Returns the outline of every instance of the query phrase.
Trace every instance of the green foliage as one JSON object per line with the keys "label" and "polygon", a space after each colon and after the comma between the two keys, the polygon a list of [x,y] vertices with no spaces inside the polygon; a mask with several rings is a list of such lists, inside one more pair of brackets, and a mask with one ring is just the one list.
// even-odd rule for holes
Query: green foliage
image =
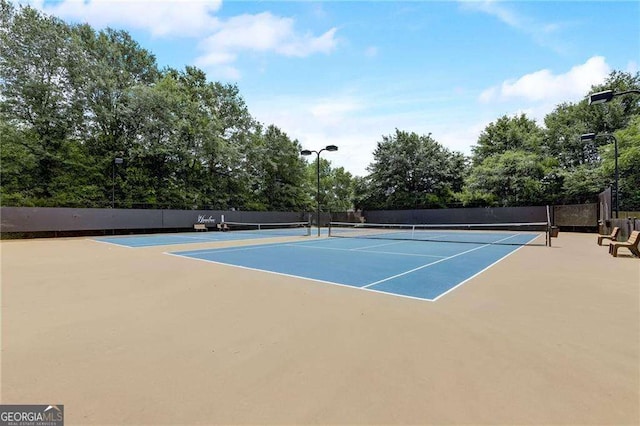
{"label": "green foliage", "polygon": [[606,185],[605,180],[603,177],[601,168],[592,166],[585,164],[576,167],[570,170],[561,170],[562,186],[562,197],[559,203],[566,204],[579,204],[587,202],[595,202],[599,193],[603,191]]}
{"label": "green foliage", "polygon": [[300,144],[296,141],[291,141],[287,135],[275,126],[269,126],[259,140],[258,144],[254,146],[251,166],[255,169],[260,178],[255,183],[253,189],[253,209],[258,210],[268,209],[287,211],[301,211],[309,208],[304,192],[304,184],[306,177],[306,166],[304,161],[300,156]]}
{"label": "green foliage", "polygon": [[[512,117],[502,116],[484,128],[470,158],[446,149],[431,137],[398,130],[378,142],[368,176],[355,177],[323,158],[308,164],[299,156],[300,144],[274,125],[263,126],[251,116],[237,86],[207,81],[205,72],[197,68],[158,70],[154,55],[139,46],[127,32],[109,29],[97,31],[87,25],[69,25],[29,7],[15,7],[6,0],[0,0],[0,204],[4,206],[55,206],[108,207],[114,198],[116,207],[137,207],[143,204],[156,207],[273,210],[314,210],[318,200],[322,210],[436,208],[456,203],[471,206],[498,206],[595,202],[598,193],[613,182],[615,165],[612,140],[601,138],[587,145],[580,140],[580,134],[614,132],[619,141],[620,209],[640,209],[640,105],[637,95],[625,95],[603,105],[588,105],[586,101],[560,104],[544,118],[544,129],[524,114]],[[612,89],[618,91],[640,89],[640,74],[613,71],[603,84],[591,88],[590,92]],[[317,200],[317,166],[320,170],[320,194]],[[123,158],[123,164],[113,164],[116,157]]]}
{"label": "green foliage", "polygon": [[434,140],[430,135],[422,136],[412,133],[397,130],[394,135],[384,136],[374,152],[374,161],[369,167],[370,174],[366,185],[365,193],[358,192],[359,203],[365,208],[391,209],[443,207],[453,199],[453,193],[462,189],[466,163],[463,155],[448,150]]}
{"label": "green foliage", "polygon": [[563,103],[559,105],[549,114],[545,118],[546,131],[544,137],[545,152],[558,159],[561,167],[570,169],[585,164],[596,165],[600,161],[596,143],[586,143],[580,140],[580,135],[591,132],[592,124],[595,119],[596,113],[593,107],[589,106],[585,100],[577,104]]}
{"label": "green foliage", "polygon": [[[586,100],[575,103],[562,103],[545,117],[545,128],[541,128],[524,115],[510,118],[505,116],[486,127],[473,150],[473,165],[464,189],[457,197],[466,205],[520,205],[527,204],[596,202],[598,194],[612,181],[612,148],[601,147],[604,141],[601,137],[592,142],[582,142],[579,135],[592,132],[605,134],[608,129],[619,129],[634,125],[640,113],[640,103],[631,94],[617,98],[609,104],[589,106]],[[614,71],[603,85],[591,87],[590,93],[610,89],[620,91],[640,88],[640,75]],[[640,199],[640,188],[634,180],[635,174],[630,170],[625,170],[630,177],[620,182],[620,192],[626,196],[626,208],[633,208]],[[631,148],[628,153],[633,162],[635,158]]]}
{"label": "green foliage", "polygon": [[[619,198],[620,210],[632,210],[637,209],[640,204],[640,114],[632,119],[627,127],[619,131],[614,134],[618,142]],[[606,177],[607,182],[612,183],[615,173],[615,166],[614,145],[613,140],[609,139],[609,143],[601,147],[601,153],[603,160],[601,171]]]}
{"label": "green foliage", "polygon": [[[306,167],[299,154],[300,146],[275,126],[264,128],[252,118],[237,86],[207,81],[205,73],[194,67],[186,67],[184,71],[169,69],[159,72],[153,55],[139,46],[127,32],[108,29],[97,32],[88,25],[71,26],[28,7],[15,8],[5,0],[0,0],[0,88],[0,121],[2,182],[1,205],[75,206],[106,207],[115,202],[115,207],[136,207],[143,206],[189,208],[204,206],[221,209],[302,210],[309,208],[311,203],[305,189]],[[114,164],[115,157],[123,158],[122,164]]]}
{"label": "green foliage", "polygon": [[[320,176],[319,201],[321,211],[330,212],[345,212],[351,210],[354,204],[354,185],[355,179],[351,174],[342,167],[336,168],[331,168],[331,162],[324,158],[320,158],[320,167],[319,172]],[[317,159],[307,165],[306,174],[306,195],[308,210],[314,210],[317,204],[318,182],[318,164]]]}
{"label": "green foliage", "polygon": [[519,150],[508,150],[502,153],[489,156],[473,168],[467,182],[467,190],[473,194],[487,193],[495,196],[501,206],[515,206],[534,205],[538,203],[541,197],[542,189],[541,181],[544,176],[544,170],[539,155]]}
{"label": "green foliage", "polygon": [[541,153],[541,145],[543,134],[543,130],[532,120],[523,114],[513,117],[502,116],[494,123],[490,123],[481,134],[476,145],[473,149],[473,160],[474,164],[479,164],[487,158],[494,155],[517,150],[534,153]]}

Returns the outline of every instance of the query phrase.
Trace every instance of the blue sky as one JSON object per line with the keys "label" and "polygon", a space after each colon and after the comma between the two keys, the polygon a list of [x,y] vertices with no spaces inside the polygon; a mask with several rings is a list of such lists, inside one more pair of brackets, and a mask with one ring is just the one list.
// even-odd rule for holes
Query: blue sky
{"label": "blue sky", "polygon": [[640,1],[378,1],[278,1],[77,0],[47,1],[24,1],[69,22],[86,22],[98,29],[108,27],[127,30],[143,46],[155,54],[159,65],[181,69],[192,64],[206,71],[210,80],[236,83],[253,117],[265,124],[275,124],[305,148],[318,149],[329,144],[339,145],[339,151],[322,155],[356,175],[366,175],[377,142],[397,129],[427,134],[451,150],[470,154],[480,132],[499,117],[523,112],[543,125],[543,117],[561,102],[577,102],[587,94],[591,85],[602,83],[612,69],[636,73],[640,63]]}

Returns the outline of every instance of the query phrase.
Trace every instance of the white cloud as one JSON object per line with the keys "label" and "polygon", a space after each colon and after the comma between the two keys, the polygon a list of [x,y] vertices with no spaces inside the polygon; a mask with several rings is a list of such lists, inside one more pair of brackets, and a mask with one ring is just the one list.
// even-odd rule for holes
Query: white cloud
{"label": "white cloud", "polygon": [[[363,176],[368,174],[367,167],[373,160],[373,153],[382,136],[392,134],[398,129],[425,135],[431,133],[434,138],[449,149],[467,154],[471,153],[471,146],[489,121],[478,123],[478,118],[461,115],[460,109],[449,111],[440,106],[414,99],[411,107],[402,112],[387,108],[388,104],[381,103],[375,91],[355,93],[351,90],[346,90],[347,94],[338,92],[320,97],[283,96],[266,99],[247,99],[247,103],[255,118],[266,124],[274,123],[293,139],[297,139],[305,149],[319,149],[331,143],[339,147],[338,153],[322,154],[336,167],[343,167],[355,175]],[[395,106],[395,101],[391,98],[390,103]]]}
{"label": "white cloud", "polygon": [[247,104],[256,118],[264,123],[277,125],[293,139],[298,139],[304,148],[317,149],[330,144],[336,144],[340,151],[326,156],[337,167],[342,166],[353,174],[363,176],[368,174],[366,168],[373,160],[373,153],[382,136],[391,134],[397,129],[425,135],[430,133],[434,139],[449,149],[470,156],[479,136],[489,123],[504,115],[510,116],[522,113],[544,126],[544,118],[560,102],[581,100],[588,92],[592,85],[602,83],[609,74],[609,68],[603,57],[594,57],[559,75],[547,70],[540,70],[489,88],[478,97],[485,104],[478,109],[467,91],[458,86],[427,97],[421,96],[412,85],[381,88],[375,85],[364,87],[356,83],[350,88],[316,97],[281,97],[257,100],[247,99]]}
{"label": "white cloud", "polygon": [[300,34],[294,28],[295,21],[291,18],[275,16],[268,12],[253,15],[246,14],[233,17],[226,21],[220,23],[219,27],[209,36],[199,43],[199,47],[204,53],[196,59],[196,64],[200,66],[206,66],[231,63],[237,58],[233,53],[245,51],[266,53],[270,52],[289,57],[305,57],[315,53],[330,53],[336,46],[337,42],[335,37],[336,29],[332,28],[321,35],[316,37],[308,33]]}
{"label": "white cloud", "polygon": [[226,20],[219,19],[215,15],[222,5],[222,0],[64,0],[54,3],[46,3],[42,0],[26,0],[25,2],[45,12],[70,21],[87,23],[97,28],[113,27],[117,28],[143,30],[156,37],[185,37],[198,39],[198,45],[202,53],[194,60],[195,64],[210,72],[212,77],[220,77],[238,80],[241,73],[233,65],[241,52],[267,52],[288,57],[305,57],[318,53],[328,54],[334,50],[337,44],[336,28],[332,28],[317,36],[310,33],[301,33],[295,29],[295,19],[277,16],[267,12],[252,15],[245,14],[232,17]]}
{"label": "white cloud", "polygon": [[504,23],[515,28],[522,29],[526,26],[521,17],[511,10],[507,9],[504,5],[494,0],[474,1],[467,1],[461,1],[461,3],[469,9],[479,11],[494,16]]}
{"label": "white cloud", "polygon": [[471,0],[459,0],[464,9],[481,12],[494,17],[508,26],[531,37],[537,44],[547,47],[557,52],[561,52],[566,50],[565,42],[555,36],[566,24],[554,22],[541,22],[531,17],[517,12],[513,7],[513,3],[508,5],[501,1],[493,0],[485,0],[481,1]]}
{"label": "white cloud", "polygon": [[[265,124],[274,124],[287,133],[290,138],[298,140],[304,148],[319,149],[330,144],[338,145],[339,149],[337,153],[323,153],[323,157],[329,160],[337,167],[343,167],[355,175],[367,175],[366,168],[371,161],[376,142],[380,139],[380,122],[376,125],[367,114],[363,100],[351,95],[338,94],[319,97],[289,96],[279,96],[266,99],[246,99],[253,116]],[[391,132],[394,127],[385,130],[385,134]]]}
{"label": "white cloud", "polygon": [[515,99],[520,99],[526,101],[552,103],[570,100],[576,100],[586,95],[592,85],[602,83],[609,74],[611,70],[604,57],[596,56],[589,59],[583,64],[575,66],[565,73],[556,75],[546,68],[523,76],[513,80],[507,80],[500,85],[488,88],[481,93],[479,100],[484,103],[496,101],[505,101]]}
{"label": "white cloud", "polygon": [[326,123],[335,123],[347,118],[350,113],[357,111],[362,108],[358,101],[348,98],[335,98],[331,99],[323,99],[319,100],[308,108],[309,111],[313,117]]}
{"label": "white cloud", "polygon": [[213,15],[221,6],[222,0],[166,0],[162,1],[152,0],[65,0],[54,3],[44,3],[44,0],[36,0],[27,2],[47,13],[65,19],[87,23],[98,28],[112,27],[144,30],[155,36],[171,36],[192,37],[201,36],[218,26],[218,20]]}
{"label": "white cloud", "polygon": [[367,57],[371,57],[369,58],[376,57],[378,54],[378,48],[374,46],[369,46],[371,47],[366,48],[364,54]]}

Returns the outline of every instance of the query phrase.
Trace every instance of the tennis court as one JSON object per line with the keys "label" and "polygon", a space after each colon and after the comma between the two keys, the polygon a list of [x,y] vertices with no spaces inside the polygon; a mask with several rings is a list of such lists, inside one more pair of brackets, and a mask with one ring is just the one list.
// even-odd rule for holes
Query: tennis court
{"label": "tennis court", "polygon": [[[198,241],[164,247],[165,239],[139,249],[82,238],[1,241],[2,266],[2,402],[15,404],[39,402],[64,404],[67,424],[581,424],[638,424],[640,388],[640,273],[637,260],[627,255],[615,258],[595,242],[595,235],[563,233],[547,248],[543,236],[524,245],[466,242],[453,243],[379,239],[295,237]],[[435,299],[446,290],[435,286],[424,292],[419,284],[455,274],[462,285],[432,303],[415,298]],[[380,280],[395,288],[370,285],[370,292],[358,289]],[[231,236],[235,233],[210,233],[198,237]],[[403,286],[409,282],[420,291],[411,294]]]}
{"label": "tennis court", "polygon": [[[503,232],[498,234],[484,233],[472,236],[488,243],[424,241],[406,240],[384,241],[380,239],[336,238],[287,243],[172,252],[173,255],[296,277],[332,284],[358,288],[364,290],[434,301],[518,249],[517,241],[523,245],[543,236],[516,233],[508,234]],[[398,238],[402,235],[396,232],[392,236],[386,233],[385,237]],[[433,238],[445,238],[445,233],[439,233]],[[449,231],[447,237],[454,237]],[[508,241],[514,244],[500,244]],[[467,235],[466,240],[473,240]]]}
{"label": "tennis court", "polygon": [[307,222],[278,223],[272,224],[242,223],[235,227],[236,224],[227,222],[232,230],[228,232],[217,231],[207,232],[194,232],[167,234],[156,234],[121,236],[98,237],[94,239],[98,241],[132,248],[182,244],[189,244],[226,241],[269,238],[303,236],[309,236],[310,230]]}

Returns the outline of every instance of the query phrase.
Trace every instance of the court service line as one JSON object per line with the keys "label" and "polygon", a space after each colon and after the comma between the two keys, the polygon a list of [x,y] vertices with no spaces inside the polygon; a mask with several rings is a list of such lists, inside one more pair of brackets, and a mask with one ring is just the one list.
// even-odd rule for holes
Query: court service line
{"label": "court service line", "polygon": [[394,255],[406,256],[423,257],[428,257],[443,258],[447,256],[433,255],[421,254],[405,253],[395,252],[377,251],[358,249],[332,248],[334,247],[316,247],[303,245],[287,244],[285,242],[284,246],[301,247],[314,249],[321,250],[346,251],[352,252],[356,251],[364,253],[383,254]]}
{"label": "court service line", "polygon": [[382,244],[378,244],[367,246],[356,248],[349,249],[349,250],[354,251],[366,250],[367,249],[385,246],[401,244],[407,241],[397,241],[395,242],[388,243]]}
{"label": "court service line", "polygon": [[[193,236],[181,234],[176,234],[178,235],[166,235],[167,237],[174,238],[182,238],[199,240],[206,241],[219,241],[219,240],[216,236],[209,238],[210,237],[205,237]],[[163,235],[158,238],[164,238],[166,234],[161,234]]]}
{"label": "court service line", "polygon": [[[193,256],[199,254],[203,254],[213,252],[220,253],[224,253],[240,251],[270,248],[274,246],[278,246],[283,244],[266,244],[264,245],[255,245],[243,247],[231,248],[226,249],[216,248],[210,248],[198,250],[189,250],[178,252],[174,252],[179,256]],[[166,253],[169,254],[174,254],[172,253]]]}
{"label": "court service line", "polygon": [[510,236],[490,244],[486,244],[482,246],[476,247],[472,249],[464,251],[454,255],[438,260],[404,272],[369,284],[362,287],[363,288],[368,288],[375,285],[379,284],[383,282],[389,281],[394,279],[414,272],[436,264],[440,263],[465,254],[481,249],[506,240],[515,237],[521,234],[515,234],[517,235]]}

